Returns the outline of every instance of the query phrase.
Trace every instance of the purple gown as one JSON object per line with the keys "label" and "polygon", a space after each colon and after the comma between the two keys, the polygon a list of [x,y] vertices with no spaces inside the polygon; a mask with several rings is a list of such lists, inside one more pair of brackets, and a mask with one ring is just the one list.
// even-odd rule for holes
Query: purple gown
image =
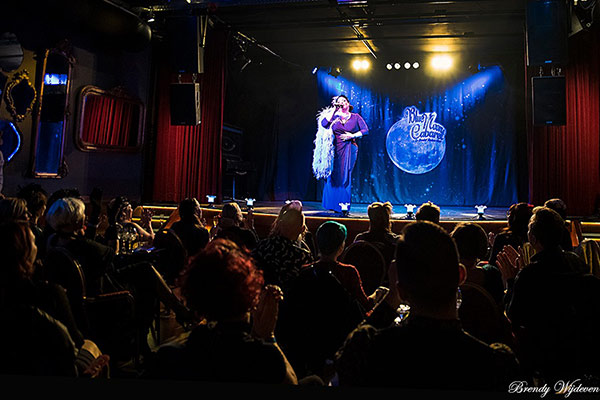
{"label": "purple gown", "polygon": [[340,203],[351,203],[351,173],[357,159],[358,147],[355,140],[344,141],[338,137],[346,131],[351,133],[362,132],[363,136],[368,134],[368,128],[364,120],[359,114],[351,113],[350,117],[344,125],[339,119],[332,124],[325,118],[322,119],[321,123],[324,128],[331,128],[334,134],[334,154],[333,169],[331,174],[326,180],[323,191],[322,205],[325,209],[337,211],[341,211]]}

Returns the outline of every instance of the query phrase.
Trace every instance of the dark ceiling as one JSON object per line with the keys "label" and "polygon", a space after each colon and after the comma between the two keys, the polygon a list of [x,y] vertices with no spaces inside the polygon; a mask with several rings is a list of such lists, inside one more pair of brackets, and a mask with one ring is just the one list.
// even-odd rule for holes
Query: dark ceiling
{"label": "dark ceiling", "polygon": [[364,55],[375,61],[385,63],[411,56],[437,52],[454,52],[479,57],[485,54],[511,53],[523,51],[525,36],[525,0],[485,0],[481,1],[465,0],[443,1],[421,0],[368,0],[361,3],[338,4],[336,0],[279,0],[221,1],[193,0],[189,3],[185,0],[122,0],[118,2],[146,18],[152,12],[157,20],[150,24],[158,38],[165,19],[186,15],[208,16],[211,23],[224,24],[239,36],[259,46],[263,51],[270,51],[287,61],[301,65],[310,65],[329,62],[356,55]]}

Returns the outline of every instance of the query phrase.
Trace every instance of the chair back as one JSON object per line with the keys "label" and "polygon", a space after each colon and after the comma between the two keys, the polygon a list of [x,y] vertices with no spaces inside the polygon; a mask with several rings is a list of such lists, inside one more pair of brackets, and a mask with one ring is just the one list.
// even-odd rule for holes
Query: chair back
{"label": "chair back", "polygon": [[169,284],[172,284],[185,266],[188,254],[182,241],[173,229],[163,229],[156,233],[153,243],[156,255],[155,262],[156,267],[161,274]]}
{"label": "chair back", "polygon": [[139,350],[134,298],[129,291],[118,291],[100,294],[94,297],[87,297],[85,276],[80,264],[66,248],[57,246],[50,246],[47,250],[44,260],[44,278],[51,282],[61,285],[65,290],[76,324],[83,334],[95,342],[104,352],[108,353],[117,360],[129,357],[138,357]]}
{"label": "chair back", "polygon": [[359,273],[365,293],[368,295],[372,294],[383,282],[387,270],[387,266],[383,255],[379,249],[373,244],[369,242],[359,240],[348,246],[340,258],[341,262],[355,266]]}
{"label": "chair back", "polygon": [[600,278],[600,247],[596,241],[591,239],[585,239],[580,242],[578,247],[575,249],[575,253],[579,255],[582,259],[588,265],[589,269],[588,273]]}
{"label": "chair back", "polygon": [[484,288],[476,283],[466,282],[460,287],[461,299],[461,304],[459,310],[459,317],[464,330],[475,337],[489,344],[491,343],[500,342],[512,347],[514,344],[514,340],[510,330],[510,324],[508,320],[489,292]]}

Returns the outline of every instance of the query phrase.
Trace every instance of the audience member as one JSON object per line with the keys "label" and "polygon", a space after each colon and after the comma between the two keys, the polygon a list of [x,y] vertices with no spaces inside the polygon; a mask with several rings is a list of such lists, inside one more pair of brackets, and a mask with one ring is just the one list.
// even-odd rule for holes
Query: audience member
{"label": "audience member", "polygon": [[152,212],[144,210],[141,217],[140,224],[132,221],[133,213],[133,207],[126,197],[121,196],[112,199],[107,206],[108,221],[109,225],[105,232],[104,237],[106,244],[114,249],[117,253],[126,252],[131,252],[135,242],[143,243],[146,242],[151,242],[155,235],[151,225]]}
{"label": "audience member", "polygon": [[[368,321],[371,326],[362,326],[351,335],[337,355],[336,363],[340,385],[355,386],[401,387],[415,389],[456,390],[489,390],[506,391],[509,384],[519,377],[518,363],[509,346],[501,344],[488,345],[463,331],[457,316],[457,289],[466,276],[465,267],[459,264],[457,249],[449,234],[436,224],[425,221],[410,224],[406,226],[397,245],[395,260],[390,267],[390,292]],[[398,325],[393,323],[401,299],[410,304],[410,314]],[[352,353],[357,346],[360,354]]]}
{"label": "audience member", "polygon": [[523,265],[522,256],[512,247],[507,246],[498,256],[498,263],[507,285],[506,311],[519,342],[519,357],[529,374],[551,385],[557,380],[580,379],[587,375],[600,378],[600,344],[597,339],[600,332],[600,279],[586,273],[588,268],[576,254],[562,250],[560,246],[565,222],[558,213],[546,207],[535,207],[529,224],[528,239],[536,251],[529,265]]}
{"label": "audience member", "polygon": [[283,295],[278,287],[268,285],[263,288],[264,283],[261,271],[256,269],[250,255],[230,240],[216,239],[211,242],[192,259],[183,279],[182,292],[189,306],[208,321],[195,327],[184,343],[163,345],[158,351],[155,362],[148,370],[146,376],[150,378],[252,383],[297,384],[297,378],[286,357],[278,345],[274,335],[279,303]]}
{"label": "audience member", "polygon": [[327,221],[318,228],[316,235],[320,256],[317,262],[303,269],[293,283],[282,304],[280,319],[277,334],[287,355],[299,376],[318,375],[324,382],[328,382],[332,376],[331,365],[335,352],[343,342],[345,338],[373,307],[376,293],[368,297],[364,292],[359,275],[355,267],[336,261],[344,249],[347,232],[345,225],[332,221]]}
{"label": "audience member", "polygon": [[0,331],[0,339],[4,345],[0,351],[0,371],[4,374],[82,376],[100,352],[96,345],[83,337],[76,324],[63,288],[54,284],[34,279],[37,253],[34,236],[26,221],[11,221],[0,226],[0,253],[2,257],[0,272],[0,308],[6,328]]}
{"label": "audience member", "polygon": [[[315,241],[314,236],[308,229],[309,228],[305,226],[304,230],[300,236],[297,242],[298,246],[303,248],[309,251],[313,257],[313,258],[317,258],[318,254]],[[274,221],[271,226],[270,234],[272,234],[277,227],[283,213],[290,209],[296,209],[302,212],[303,210],[303,205],[301,201],[297,200],[291,200],[281,207],[277,217]]]}
{"label": "audience member", "polygon": [[46,209],[47,197],[46,191],[38,184],[33,183],[25,186],[18,191],[17,197],[25,200],[27,205],[27,209],[30,215],[30,227],[35,236],[38,247],[43,239],[43,228],[40,220],[42,219]]}
{"label": "audience member", "polygon": [[213,238],[221,238],[231,240],[241,247],[245,247],[251,251],[256,247],[259,239],[254,229],[253,212],[248,209],[246,221],[239,206],[235,201],[224,205],[222,209],[219,221],[216,227],[211,230],[211,234]]}
{"label": "audience member", "polygon": [[27,205],[25,200],[19,198],[11,197],[6,197],[1,199],[0,200],[0,223],[6,223],[12,221],[18,220],[23,221],[30,221],[30,214],[27,209]]}
{"label": "audience member", "polygon": [[304,248],[298,246],[299,239],[305,229],[305,219],[302,211],[294,208],[289,208],[279,217],[270,235],[266,238],[259,241],[252,254],[256,261],[257,267],[263,271],[266,284],[273,284],[279,286],[286,294],[292,282],[298,275],[302,267],[309,264],[313,261],[310,251]]}
{"label": "audience member", "polygon": [[527,226],[533,210],[533,205],[523,202],[511,205],[508,212],[508,226],[503,229],[493,240],[492,248],[489,260],[491,264],[496,265],[496,258],[498,253],[503,250],[504,246],[510,245],[516,249],[524,245],[527,241]]}
{"label": "audience member", "polygon": [[177,235],[180,239],[189,257],[193,256],[206,246],[209,241],[209,232],[205,227],[202,221],[202,210],[198,201],[196,198],[186,198],[180,202],[178,209],[180,220],[173,223],[171,228]]}
{"label": "audience member", "polygon": [[570,225],[567,219],[567,207],[565,202],[561,199],[557,198],[547,200],[543,206],[549,208],[555,211],[560,215],[564,222],[564,227],[560,246],[563,250],[568,251],[573,251],[573,244],[571,238]]}
{"label": "audience member", "polygon": [[369,230],[358,234],[355,238],[355,242],[361,240],[375,244],[379,249],[384,257],[387,265],[392,261],[396,243],[399,236],[391,231],[391,224],[390,217],[392,213],[392,206],[390,202],[380,203],[382,202],[374,202],[368,206],[367,211],[369,219]]}
{"label": "audience member", "polygon": [[418,221],[429,221],[434,223],[439,224],[440,220],[440,215],[441,211],[439,207],[430,201],[422,204],[417,210],[415,214],[415,219]]}
{"label": "audience member", "polygon": [[504,313],[504,306],[503,302],[504,288],[501,272],[494,266],[486,262],[480,262],[488,254],[488,236],[481,226],[475,223],[458,223],[450,235],[456,243],[460,262],[466,269],[466,281],[460,286],[461,292],[461,304],[459,310],[459,317],[464,330],[486,343],[500,342],[514,348],[514,340],[509,322]]}
{"label": "audience member", "polygon": [[494,299],[498,306],[503,307],[504,287],[500,270],[495,266],[484,261],[488,253],[488,238],[486,233],[481,226],[475,223],[458,223],[450,234],[456,243],[461,263],[465,266],[467,273],[466,281],[480,286],[486,290]]}
{"label": "audience member", "polygon": [[[64,198],[74,198],[81,199],[81,196],[79,190],[75,188],[61,188],[52,193],[48,199],[46,205],[46,214],[56,200]],[[49,223],[45,223],[42,230],[42,239],[40,242],[41,245],[38,249],[39,257],[42,258],[44,257],[48,240],[55,232]]]}

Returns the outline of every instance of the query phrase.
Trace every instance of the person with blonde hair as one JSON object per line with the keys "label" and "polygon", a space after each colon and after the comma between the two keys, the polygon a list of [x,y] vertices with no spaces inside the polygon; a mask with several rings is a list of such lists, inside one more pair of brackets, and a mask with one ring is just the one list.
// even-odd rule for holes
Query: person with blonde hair
{"label": "person with blonde hair", "polygon": [[264,273],[266,283],[273,284],[280,286],[285,292],[291,283],[298,275],[302,267],[312,262],[313,258],[309,250],[303,248],[298,245],[300,239],[306,228],[304,214],[297,208],[289,207],[281,213],[273,227],[271,234],[266,238],[259,241],[256,247],[252,253],[256,261],[257,265]]}
{"label": "person with blonde hair", "polygon": [[245,247],[250,251],[255,248],[259,239],[254,229],[253,212],[248,209],[247,217],[245,221],[240,207],[235,201],[224,205],[221,212],[217,226],[210,232],[212,238],[221,238],[231,240],[241,247]]}

